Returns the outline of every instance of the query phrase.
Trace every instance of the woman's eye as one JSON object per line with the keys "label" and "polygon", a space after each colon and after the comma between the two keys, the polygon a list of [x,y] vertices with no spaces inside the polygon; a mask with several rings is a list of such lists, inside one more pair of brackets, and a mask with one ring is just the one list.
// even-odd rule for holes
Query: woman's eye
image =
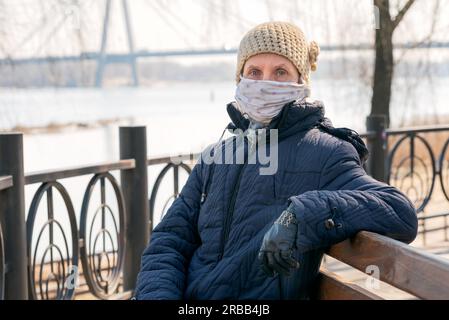
{"label": "woman's eye", "polygon": [[251,76],[255,77],[259,75],[259,71],[254,69],[250,71],[249,74]]}
{"label": "woman's eye", "polygon": [[287,71],[283,69],[277,69],[276,74],[278,77],[281,77],[286,75],[287,73]]}

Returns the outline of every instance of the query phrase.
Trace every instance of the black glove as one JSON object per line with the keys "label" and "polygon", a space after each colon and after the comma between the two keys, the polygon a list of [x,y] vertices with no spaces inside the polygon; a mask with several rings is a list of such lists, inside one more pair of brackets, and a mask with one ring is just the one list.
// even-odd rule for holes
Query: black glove
{"label": "black glove", "polygon": [[295,214],[287,209],[282,212],[282,213],[265,235],[262,242],[258,257],[264,271],[270,276],[274,276],[276,272],[288,276],[291,274],[291,270],[295,268],[299,268],[299,263],[291,256],[296,248],[297,223]]}

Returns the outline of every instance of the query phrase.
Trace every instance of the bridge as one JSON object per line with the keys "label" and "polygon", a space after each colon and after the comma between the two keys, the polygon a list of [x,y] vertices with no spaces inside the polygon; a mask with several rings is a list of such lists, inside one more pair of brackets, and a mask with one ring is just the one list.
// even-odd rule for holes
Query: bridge
{"label": "bridge", "polygon": [[[112,64],[128,64],[131,71],[130,75],[132,85],[139,86],[139,79],[137,69],[137,60],[145,58],[166,57],[228,55],[234,55],[237,51],[236,44],[232,47],[225,46],[202,49],[195,48],[171,50],[151,50],[145,49],[135,50],[135,37],[132,27],[132,20],[129,0],[107,0],[98,2],[100,16],[95,19],[102,21],[101,34],[94,34],[88,35],[100,39],[98,51],[83,52],[75,55],[53,55],[22,57],[16,57],[17,53],[30,42],[35,41],[42,33],[44,38],[37,51],[41,50],[43,46],[55,36],[64,25],[71,24],[78,33],[83,33],[79,15],[84,14],[81,0],[58,1],[54,6],[60,8],[44,12],[40,19],[42,23],[39,27],[32,30],[22,38],[17,46],[10,50],[3,47],[4,57],[0,59],[0,66],[11,65],[15,66],[26,65],[38,65],[65,62],[92,61],[96,63],[95,85],[100,88],[103,84],[103,79],[106,66]],[[216,23],[223,23],[221,19],[226,19],[241,26],[239,30],[243,32],[255,24],[243,18],[238,9],[233,8],[233,5],[221,0],[210,0],[203,10],[211,16],[206,27],[213,30]],[[178,14],[164,3],[158,0],[147,0],[142,3],[146,5],[146,10],[150,10],[164,21],[167,27],[183,37],[188,32],[192,32],[188,25],[188,17]],[[113,4],[118,4],[123,18],[127,49],[124,53],[110,53],[106,50],[111,36],[111,15],[113,11]],[[449,48],[449,42],[425,41],[423,42],[409,42],[396,45],[398,49],[436,48]],[[363,44],[335,45],[329,44],[320,46],[322,51],[365,50],[372,50],[374,45],[367,43]],[[260,3],[269,14],[270,19],[274,18],[271,13],[278,4],[275,0],[266,0]],[[297,16],[306,17],[310,15],[302,10],[296,5],[291,13],[292,17]],[[59,22],[48,30],[48,25],[51,20]],[[292,10],[286,6],[285,10]],[[221,21],[216,21],[219,16]]]}

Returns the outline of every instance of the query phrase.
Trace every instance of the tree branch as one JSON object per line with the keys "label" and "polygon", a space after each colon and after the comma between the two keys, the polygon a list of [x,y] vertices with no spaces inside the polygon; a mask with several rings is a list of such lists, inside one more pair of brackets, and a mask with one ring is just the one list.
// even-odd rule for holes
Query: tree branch
{"label": "tree branch", "polygon": [[395,65],[399,64],[403,58],[407,53],[410,49],[414,49],[426,43],[427,43],[431,44],[432,38],[437,31],[446,30],[446,28],[449,32],[449,25],[444,28],[435,29],[439,18],[439,16],[440,4],[441,0],[437,0],[434,7],[433,11],[431,27],[429,32],[428,35],[421,40],[417,42],[414,43],[411,47],[404,50],[399,58],[395,60]]}
{"label": "tree branch", "polygon": [[396,28],[404,17],[407,12],[413,4],[414,4],[415,0],[408,0],[406,4],[404,6],[399,12],[393,21],[393,30]]}

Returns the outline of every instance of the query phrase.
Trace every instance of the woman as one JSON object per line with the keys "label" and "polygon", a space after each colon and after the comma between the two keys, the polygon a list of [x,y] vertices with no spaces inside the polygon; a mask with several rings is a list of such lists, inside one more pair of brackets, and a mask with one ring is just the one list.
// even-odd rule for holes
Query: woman
{"label": "woman", "polygon": [[[368,153],[362,141],[354,131],[344,128],[333,128],[329,119],[324,116],[324,107],[321,102],[309,100],[310,70],[315,71],[319,47],[315,42],[308,43],[299,27],[286,22],[270,22],[259,25],[248,32],[241,41],[238,52],[236,101],[227,104],[227,111],[232,121],[227,129],[238,129],[236,135],[203,152],[203,157],[211,156],[214,161],[198,161],[179,196],[153,231],[150,243],[143,254],[135,294],[136,299],[310,299],[323,254],[328,247],[350,237],[363,230],[379,233],[407,243],[412,242],[417,235],[417,219],[414,206],[405,195],[395,188],[372,178],[366,174],[362,166]],[[243,146],[245,156],[268,144],[259,143],[264,134],[253,134],[260,128],[265,129],[270,143],[275,140],[276,168],[274,174],[261,174],[261,162],[217,161],[217,153],[223,161],[224,148],[230,145],[233,151]]]}

